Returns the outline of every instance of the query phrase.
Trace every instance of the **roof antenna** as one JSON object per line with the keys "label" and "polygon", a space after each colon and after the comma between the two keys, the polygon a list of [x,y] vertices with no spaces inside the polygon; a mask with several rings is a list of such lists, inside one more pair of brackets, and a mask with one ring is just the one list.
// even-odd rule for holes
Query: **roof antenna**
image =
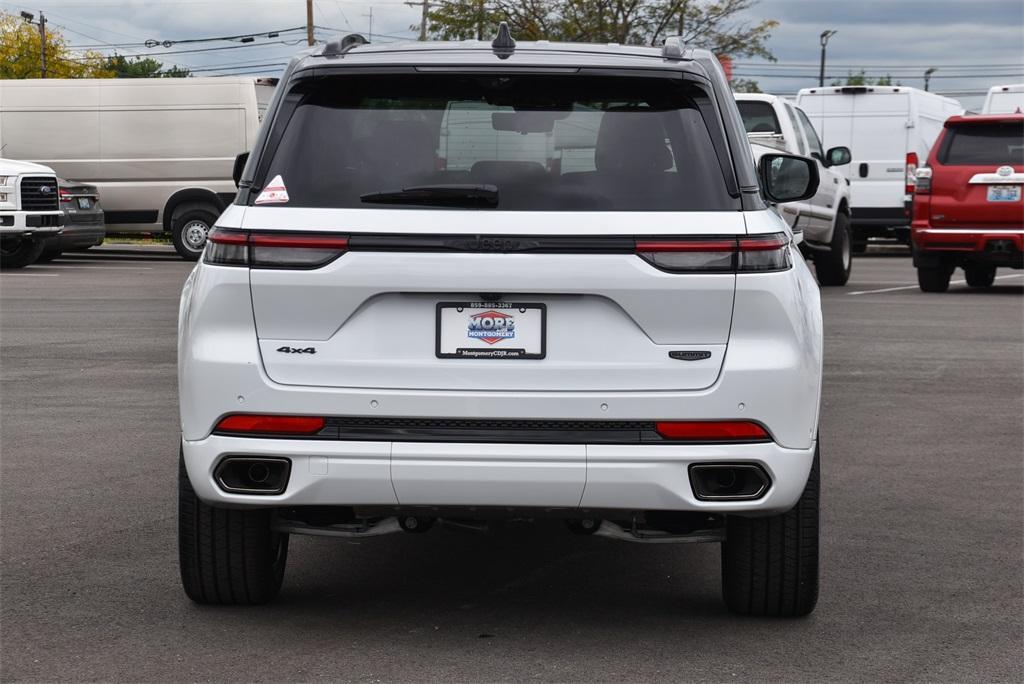
{"label": "roof antenna", "polygon": [[339,41],[331,41],[327,43],[320,55],[327,57],[339,56],[344,54],[356,47],[363,45],[369,44],[370,41],[360,34],[354,33],[343,36]]}
{"label": "roof antenna", "polygon": [[499,24],[498,33],[491,45],[496,55],[501,59],[507,59],[513,52],[516,46],[516,42],[512,36],[507,22],[503,21]]}

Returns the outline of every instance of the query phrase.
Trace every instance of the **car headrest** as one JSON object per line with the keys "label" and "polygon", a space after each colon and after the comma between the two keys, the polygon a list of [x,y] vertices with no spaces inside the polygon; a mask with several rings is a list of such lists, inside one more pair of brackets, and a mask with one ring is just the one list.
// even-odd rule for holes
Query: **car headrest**
{"label": "car headrest", "polygon": [[666,137],[659,113],[631,107],[609,108],[602,117],[597,137],[595,152],[595,166],[598,172],[656,173],[672,168],[672,156],[666,144]]}

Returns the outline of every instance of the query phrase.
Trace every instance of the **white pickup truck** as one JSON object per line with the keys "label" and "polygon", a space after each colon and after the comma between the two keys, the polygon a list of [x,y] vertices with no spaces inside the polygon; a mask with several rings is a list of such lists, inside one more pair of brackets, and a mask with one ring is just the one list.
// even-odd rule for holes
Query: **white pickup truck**
{"label": "white pickup truck", "polygon": [[757,162],[763,154],[781,151],[813,158],[818,162],[820,181],[817,193],[808,200],[779,205],[780,213],[791,227],[804,255],[813,261],[819,284],[825,286],[839,286],[847,284],[851,271],[850,190],[846,177],[831,168],[849,163],[852,155],[847,147],[836,147],[824,152],[817,134],[804,112],[798,107],[777,96],[766,94],[738,94],[734,95]]}
{"label": "white pickup truck", "polygon": [[64,216],[59,204],[59,189],[56,175],[52,169],[38,164],[0,158],[0,268],[22,268],[35,262],[49,239],[60,234]]}

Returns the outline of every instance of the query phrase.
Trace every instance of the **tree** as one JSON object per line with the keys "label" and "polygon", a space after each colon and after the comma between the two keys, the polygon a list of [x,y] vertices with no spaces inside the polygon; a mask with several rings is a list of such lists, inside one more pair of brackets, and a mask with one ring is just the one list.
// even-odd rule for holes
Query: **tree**
{"label": "tree", "polygon": [[[5,12],[0,12],[0,78],[11,79],[38,78],[42,76],[41,39],[38,27],[25,21],[21,18]],[[78,54],[71,52],[61,32],[53,29],[48,23],[46,38],[47,78],[113,78],[113,72],[105,68],[105,59],[99,52],[89,51]]]}
{"label": "tree", "polygon": [[851,86],[856,86],[877,85],[881,86],[902,85],[898,82],[894,84],[891,75],[887,75],[874,80],[868,77],[865,70],[861,69],[858,73],[849,72],[845,84],[838,80],[832,81],[831,86],[840,86],[844,85]]}
{"label": "tree", "polygon": [[117,78],[188,77],[192,73],[186,68],[174,66],[164,70],[164,64],[152,58],[138,56],[130,58],[120,55],[115,55],[107,58],[106,68],[112,71]]}
{"label": "tree", "polygon": [[515,38],[527,40],[545,39],[563,41],[603,43],[608,42],[637,45],[659,45],[670,35],[680,35],[686,44],[710,49],[716,54],[738,57],[758,57],[775,60],[765,45],[778,22],[768,19],[753,23],[738,20],[737,15],[757,4],[758,0],[470,0],[442,1],[429,14],[431,36],[435,38],[454,40],[491,37],[500,21],[507,21]]}
{"label": "tree", "polygon": [[730,85],[733,91],[739,93],[761,93],[764,91],[761,90],[757,81],[750,79],[737,78],[732,80]]}

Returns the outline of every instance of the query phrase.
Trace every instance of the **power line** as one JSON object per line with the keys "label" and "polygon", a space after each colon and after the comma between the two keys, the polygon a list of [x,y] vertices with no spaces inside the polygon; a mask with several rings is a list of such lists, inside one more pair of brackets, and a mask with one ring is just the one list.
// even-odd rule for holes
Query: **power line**
{"label": "power line", "polygon": [[273,38],[281,34],[306,30],[305,26],[282,29],[245,33],[228,36],[179,39],[173,40],[168,39],[162,40],[150,39],[140,43],[126,43],[114,44],[106,43],[95,45],[74,45],[68,47],[77,48],[128,47],[144,47],[151,48],[160,45],[168,48],[174,45],[224,41],[235,41],[248,38],[264,37]]}
{"label": "power line", "polygon": [[[989,74],[951,74],[931,75],[932,79],[944,78],[965,79],[1010,78],[1024,76],[1024,72],[1017,72],[1013,73]],[[745,73],[734,72],[734,75],[744,77],[768,78],[779,79],[783,78],[796,79],[818,79],[818,74],[787,74]],[[864,73],[863,76],[867,78],[881,78],[891,76],[895,78],[920,78],[921,76],[906,74]],[[852,74],[840,74],[826,75],[825,79],[839,79],[848,78]],[[855,76],[862,76],[859,72]]]}
{"label": "power line", "polygon": [[[880,64],[868,64],[864,63],[856,64],[830,63],[831,68],[860,68],[883,69],[894,68],[921,69],[934,67],[942,69],[981,68],[995,68],[1024,67],[1024,63],[1000,64],[946,64],[936,63],[921,65],[912,65],[902,64],[898,65]],[[781,67],[785,68],[798,67],[808,68],[816,67],[818,63],[801,63],[755,62],[734,62],[735,67],[765,67],[770,68]]]}

